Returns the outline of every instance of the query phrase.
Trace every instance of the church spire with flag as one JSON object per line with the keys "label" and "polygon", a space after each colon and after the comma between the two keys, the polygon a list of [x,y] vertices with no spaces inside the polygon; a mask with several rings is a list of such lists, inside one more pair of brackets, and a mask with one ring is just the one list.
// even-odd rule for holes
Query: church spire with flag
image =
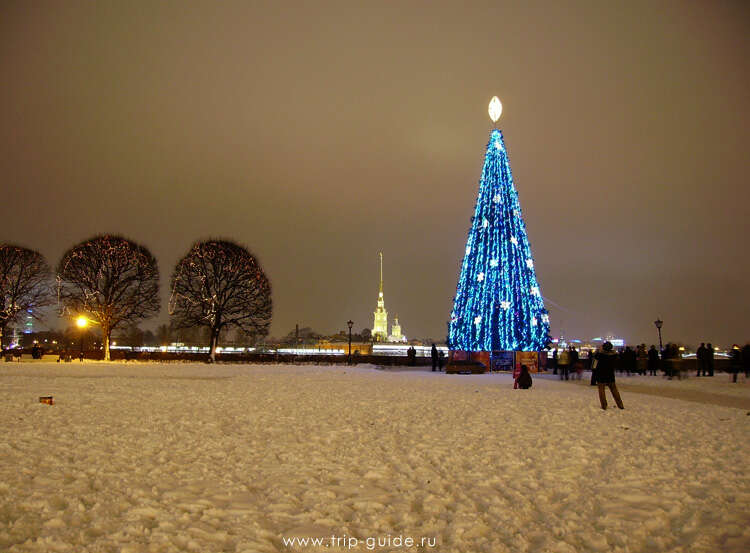
{"label": "church spire with flag", "polygon": [[[474,215],[469,232],[449,325],[449,345],[453,350],[476,351],[537,351],[549,344],[549,319],[536,277],[533,259],[517,193],[514,185],[507,152],[501,130],[492,128],[487,146]],[[502,106],[498,98],[494,96],[489,107],[490,118],[496,123],[502,111]]]}

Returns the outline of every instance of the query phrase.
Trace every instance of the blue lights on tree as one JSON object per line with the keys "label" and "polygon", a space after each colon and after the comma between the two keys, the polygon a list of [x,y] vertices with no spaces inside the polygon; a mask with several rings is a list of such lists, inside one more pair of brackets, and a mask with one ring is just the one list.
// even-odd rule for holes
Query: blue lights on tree
{"label": "blue lights on tree", "polygon": [[474,216],[469,233],[449,326],[449,347],[454,350],[475,351],[511,350],[516,351],[537,351],[543,349],[550,341],[549,317],[536,278],[530,246],[501,130],[492,129],[487,147]]}

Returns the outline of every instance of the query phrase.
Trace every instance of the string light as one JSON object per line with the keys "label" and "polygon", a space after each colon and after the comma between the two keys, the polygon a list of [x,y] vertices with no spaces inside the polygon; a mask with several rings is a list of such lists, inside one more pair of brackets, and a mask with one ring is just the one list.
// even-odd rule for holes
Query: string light
{"label": "string light", "polygon": [[490,134],[472,224],[468,234],[466,252],[461,268],[449,328],[449,346],[455,350],[478,351],[511,350],[534,351],[544,348],[549,342],[549,319],[535,274],[533,259],[516,189],[514,185],[508,157],[501,130],[493,129]]}
{"label": "string light", "polygon": [[111,235],[100,235],[78,244],[68,251],[61,260],[57,272],[57,291],[61,314],[85,313],[87,322],[101,325],[104,342],[104,359],[109,361],[109,345],[112,331],[127,324],[136,324],[157,314],[160,308],[159,287],[159,273],[156,260],[148,249],[122,237]]}

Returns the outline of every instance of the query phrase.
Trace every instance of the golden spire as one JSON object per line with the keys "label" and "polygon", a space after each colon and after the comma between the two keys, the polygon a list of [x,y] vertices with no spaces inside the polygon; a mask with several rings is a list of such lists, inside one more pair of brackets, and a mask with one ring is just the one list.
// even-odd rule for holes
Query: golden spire
{"label": "golden spire", "polygon": [[379,289],[380,295],[382,298],[383,292],[383,256],[382,252],[379,252],[380,262],[380,287]]}

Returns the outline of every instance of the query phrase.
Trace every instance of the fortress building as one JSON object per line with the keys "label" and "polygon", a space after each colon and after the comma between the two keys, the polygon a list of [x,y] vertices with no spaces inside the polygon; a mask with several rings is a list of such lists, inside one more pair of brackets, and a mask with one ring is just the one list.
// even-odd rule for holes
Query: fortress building
{"label": "fortress building", "polygon": [[406,337],[402,335],[401,327],[398,321],[398,316],[395,317],[392,329],[391,334],[388,333],[388,314],[384,306],[383,285],[383,257],[382,252],[379,253],[380,263],[380,279],[379,292],[376,309],[374,312],[374,322],[372,332],[373,340],[377,342],[406,342]]}
{"label": "fortress building", "polygon": [[388,327],[388,316],[384,306],[383,285],[383,259],[382,252],[379,253],[380,261],[380,280],[379,293],[377,303],[377,307],[374,313],[374,326],[373,324],[372,334],[374,341],[386,341],[388,336],[387,325]]}

